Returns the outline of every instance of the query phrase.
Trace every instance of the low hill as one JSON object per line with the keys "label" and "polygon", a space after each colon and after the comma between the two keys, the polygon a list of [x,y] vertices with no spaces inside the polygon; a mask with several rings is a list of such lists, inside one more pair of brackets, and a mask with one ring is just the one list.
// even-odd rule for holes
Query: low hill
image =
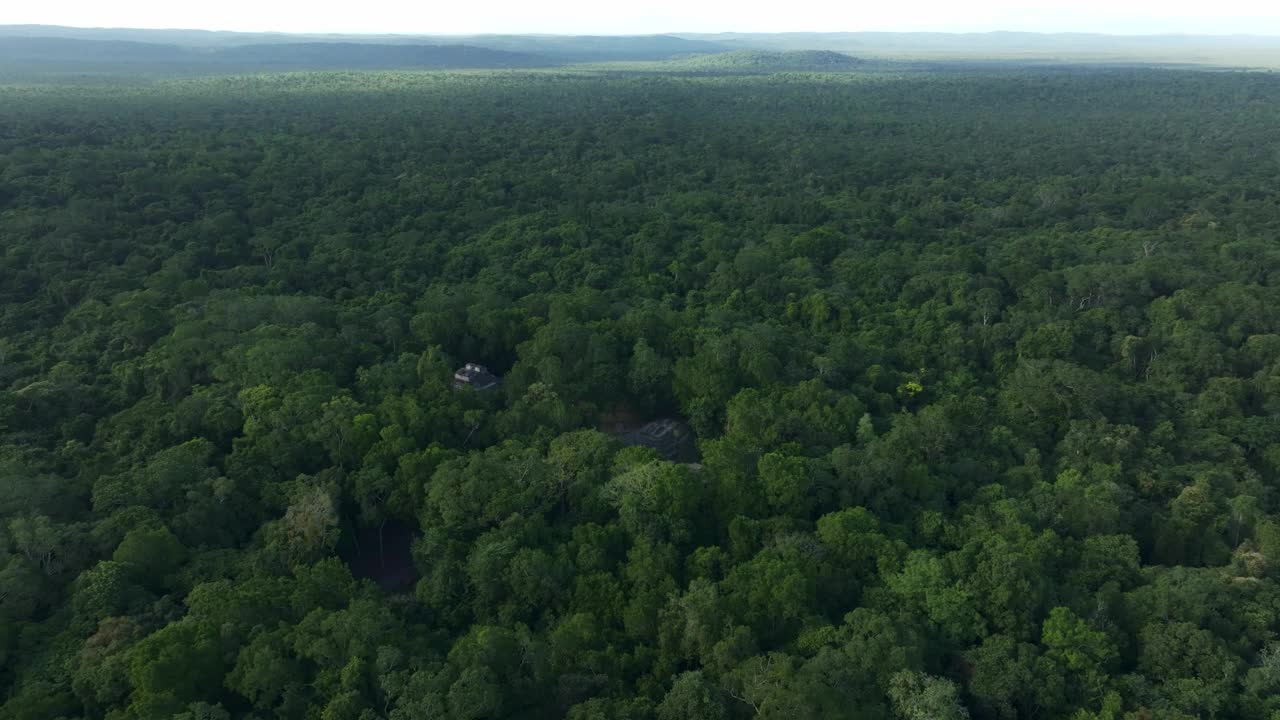
{"label": "low hill", "polygon": [[846,54],[828,51],[787,51],[739,50],[728,52],[682,59],[668,64],[673,68],[688,70],[730,72],[837,72],[855,70],[863,66],[863,61]]}
{"label": "low hill", "polygon": [[[169,46],[191,51],[206,52],[256,45],[334,44],[455,47],[459,45],[536,56],[541,64],[616,62],[653,62],[738,51],[785,53],[801,51],[828,51],[873,60],[916,61],[1001,61],[1024,62],[1193,64],[1197,65],[1280,68],[1280,37],[1265,36],[1161,35],[1130,36],[1081,33],[1041,33],[1017,32],[959,33],[828,32],[663,34],[622,36],[485,34],[464,36],[436,36],[425,34],[307,34],[113,28],[81,28],[45,25],[0,25],[0,56],[13,54],[2,46],[17,38],[139,43]],[[737,56],[727,60],[742,65],[737,71],[771,71],[763,66],[778,60]],[[519,67],[530,61],[507,57],[479,67]],[[774,70],[821,69],[825,62],[819,58],[811,69],[793,58],[788,66]],[[462,67],[449,63],[433,67]],[[115,62],[134,62],[113,56]]]}
{"label": "low hill", "polygon": [[93,62],[130,63],[166,63],[181,62],[200,57],[200,53],[173,45],[116,40],[88,40],[48,37],[0,37],[0,61],[15,62],[85,63]]}
{"label": "low hill", "polygon": [[219,63],[237,67],[249,67],[267,70],[292,69],[322,70],[327,69],[473,68],[477,69],[545,67],[556,64],[552,59],[535,55],[466,45],[365,44],[316,42],[308,43],[252,45],[219,50],[211,56]]}
{"label": "low hill", "polygon": [[51,37],[0,37],[0,65],[63,72],[145,71],[150,72],[244,72],[296,70],[391,69],[487,69],[544,67],[559,64],[556,60],[538,55],[465,45],[391,44],[327,42],[260,44],[213,48],[114,40],[93,40]]}
{"label": "low hill", "polygon": [[1280,37],[1239,35],[1117,35],[1077,33],[990,32],[985,33],[796,32],[792,33],[737,33],[681,34],[682,38],[707,42],[744,50],[788,51],[821,49],[853,54],[868,59],[913,60],[987,60],[1116,63],[1165,63],[1257,67],[1280,67]]}
{"label": "low hill", "polygon": [[549,58],[561,62],[635,61],[663,60],[701,53],[716,53],[739,48],[712,41],[660,34],[623,36],[486,34],[462,36],[405,35],[254,33],[217,31],[113,28],[81,28],[45,25],[0,25],[0,38],[54,39],[92,41],[117,41],[166,45],[198,50],[209,50],[258,45],[308,44],[329,43],[367,45],[424,45],[447,46],[464,45]]}
{"label": "low hill", "polygon": [[459,42],[490,48],[529,53],[575,62],[624,61],[650,61],[665,60],[703,53],[721,53],[735,48],[710,41],[689,39],[670,35],[604,36],[507,35],[477,35],[455,39]]}

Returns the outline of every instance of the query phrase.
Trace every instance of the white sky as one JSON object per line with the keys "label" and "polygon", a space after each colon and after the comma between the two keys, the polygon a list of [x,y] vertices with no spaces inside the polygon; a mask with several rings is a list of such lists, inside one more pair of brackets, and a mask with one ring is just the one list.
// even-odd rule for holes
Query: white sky
{"label": "white sky", "polygon": [[183,28],[250,31],[382,33],[553,33],[640,34],[660,32],[933,31],[961,32],[998,30],[1069,31],[1120,33],[1240,33],[1280,35],[1280,0],[914,0],[627,0],[201,0],[0,0],[0,24],[40,23],[91,27]]}

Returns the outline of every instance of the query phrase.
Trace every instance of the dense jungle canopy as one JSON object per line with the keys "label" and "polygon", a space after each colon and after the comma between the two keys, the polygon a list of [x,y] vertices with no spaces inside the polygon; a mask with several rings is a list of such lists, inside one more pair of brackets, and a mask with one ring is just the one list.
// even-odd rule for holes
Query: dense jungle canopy
{"label": "dense jungle canopy", "polygon": [[[631,72],[309,73],[190,79],[65,78],[0,86],[0,717],[16,720],[256,720],[900,718],[1280,719],[1280,79],[1273,74],[991,66],[987,69],[731,76]],[[617,433],[618,420],[680,419],[696,436],[697,463],[671,462]],[[497,390],[454,389],[454,369],[479,362],[503,378]]]}

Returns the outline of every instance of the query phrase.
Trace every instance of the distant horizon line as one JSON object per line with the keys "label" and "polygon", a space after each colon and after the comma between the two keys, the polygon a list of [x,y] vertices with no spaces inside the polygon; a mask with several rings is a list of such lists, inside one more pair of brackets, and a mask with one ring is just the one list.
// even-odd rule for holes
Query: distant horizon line
{"label": "distant horizon line", "polygon": [[851,34],[964,36],[985,35],[1085,36],[1123,38],[1255,38],[1280,39],[1280,34],[1258,33],[1129,32],[1123,33],[1099,31],[1057,30],[959,30],[953,31],[931,30],[847,30],[719,31],[669,31],[637,33],[591,32],[508,32],[480,31],[470,32],[450,31],[428,32],[360,31],[233,30],[189,27],[174,27],[152,28],[131,26],[67,25],[40,23],[0,23],[0,33],[6,28],[44,28],[78,30],[136,31],[149,32],[198,32],[216,34],[239,34],[317,36],[418,37],[476,37],[499,36],[534,37],[608,37],[625,38],[665,36],[702,36],[747,35],[769,36],[786,35],[847,35]]}

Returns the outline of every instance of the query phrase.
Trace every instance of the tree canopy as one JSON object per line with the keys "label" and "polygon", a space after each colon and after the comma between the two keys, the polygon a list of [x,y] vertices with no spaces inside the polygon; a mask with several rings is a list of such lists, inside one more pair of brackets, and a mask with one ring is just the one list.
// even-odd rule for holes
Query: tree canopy
{"label": "tree canopy", "polygon": [[[0,86],[0,717],[21,719],[406,720],[421,718],[1049,718],[1280,718],[1280,134],[1280,80],[1270,74],[992,66],[892,73],[668,76],[636,72],[322,73]],[[619,430],[671,417],[696,438],[697,462],[677,462]],[[503,377],[499,389],[455,388],[453,371],[472,361]]]}

